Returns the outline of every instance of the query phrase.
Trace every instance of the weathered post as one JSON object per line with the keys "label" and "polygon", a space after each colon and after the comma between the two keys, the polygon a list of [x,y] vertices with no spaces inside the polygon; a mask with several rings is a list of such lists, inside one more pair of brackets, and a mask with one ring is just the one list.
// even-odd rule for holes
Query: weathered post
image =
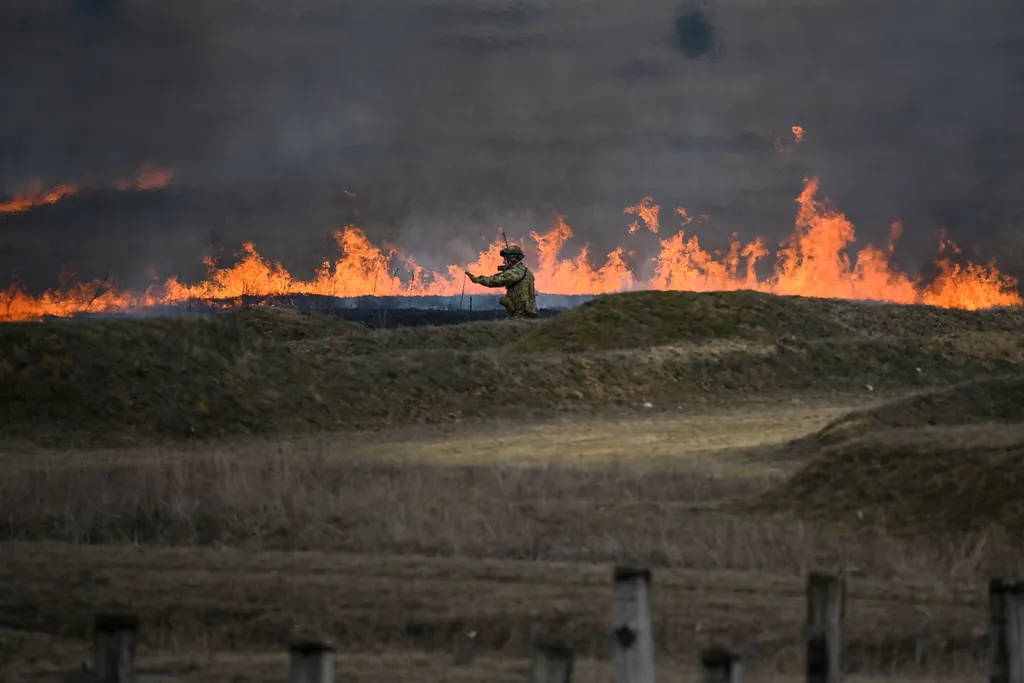
{"label": "weathered post", "polygon": [[700,658],[703,683],[742,683],[740,658],[724,647],[713,646],[700,651]]}
{"label": "weathered post", "polygon": [[806,644],[806,683],[837,683],[841,680],[842,634],[842,623],[845,612],[845,584],[844,577],[813,572],[808,575],[807,587]]}
{"label": "weathered post", "polygon": [[136,683],[136,668],[135,659],[138,640],[139,620],[135,614],[97,614],[94,619],[94,644],[93,663],[95,676],[97,683]]}
{"label": "weathered post", "polygon": [[990,683],[1024,683],[1024,581],[1001,579],[990,580],[989,590],[990,618],[989,637],[990,645]]}
{"label": "weathered post", "polygon": [[652,631],[650,602],[651,570],[626,567],[618,567],[614,573],[614,603],[613,616],[616,645],[615,658],[615,683],[655,683],[653,637]]}
{"label": "weathered post", "polygon": [[536,646],[531,669],[530,683],[571,683],[573,664],[573,650],[559,644],[540,642]]}
{"label": "weathered post", "polygon": [[291,645],[290,650],[289,673],[289,683],[334,683],[334,651],[331,646],[317,641],[300,641]]}

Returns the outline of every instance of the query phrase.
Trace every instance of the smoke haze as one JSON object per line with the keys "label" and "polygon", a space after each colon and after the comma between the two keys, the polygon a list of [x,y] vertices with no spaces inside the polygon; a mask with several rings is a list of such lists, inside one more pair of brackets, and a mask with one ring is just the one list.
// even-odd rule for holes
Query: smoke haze
{"label": "smoke haze", "polygon": [[[862,0],[690,3],[662,0],[534,0],[517,3],[463,0],[331,1],[6,0],[0,9],[0,195],[11,194],[34,176],[48,185],[128,177],[147,161],[176,171],[172,188],[145,194],[100,192],[0,219],[0,273],[17,273],[34,289],[53,285],[66,264],[88,279],[111,271],[124,285],[146,285],[148,269],[197,277],[206,253],[229,259],[244,240],[301,276],[338,252],[329,234],[351,221],[364,227],[373,241],[390,240],[434,267],[473,257],[501,224],[518,238],[548,226],[554,212],[567,214],[569,224],[597,258],[619,243],[651,252],[658,238],[649,234],[628,235],[622,209],[649,194],[662,206],[665,230],[676,227],[670,210],[679,205],[712,218],[697,230],[707,247],[721,246],[731,232],[778,241],[790,233],[802,177],[820,175],[823,191],[857,224],[859,241],[883,242],[893,219],[905,222],[896,262],[912,272],[931,260],[939,228],[1013,270],[1024,265],[1024,138],[1019,131],[1024,96],[1024,4],[1017,0]],[[710,31],[679,17],[700,9]],[[807,130],[804,142],[796,146],[789,128],[797,124]]]}

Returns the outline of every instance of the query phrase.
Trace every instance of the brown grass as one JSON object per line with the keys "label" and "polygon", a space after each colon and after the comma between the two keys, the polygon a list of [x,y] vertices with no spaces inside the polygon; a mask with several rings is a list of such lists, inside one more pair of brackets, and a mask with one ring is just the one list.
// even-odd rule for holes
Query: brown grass
{"label": "brown grass", "polygon": [[[487,680],[490,670],[514,678],[538,633],[563,638],[576,648],[595,681],[608,654],[606,624],[612,563],[655,566],[656,639],[666,673],[683,676],[700,646],[719,640],[743,650],[754,672],[768,677],[799,672],[802,575],[810,569],[857,569],[869,578],[853,580],[849,666],[866,675],[978,671],[985,654],[983,580],[988,573],[1021,570],[1018,542],[990,533],[940,537],[927,542],[872,535],[841,535],[826,526],[733,513],[731,502],[757,495],[783,480],[788,472],[754,452],[729,451],[725,435],[733,431],[735,443],[747,443],[738,412],[720,415],[717,429],[686,442],[683,427],[668,417],[606,425],[558,423],[540,431],[502,437],[487,451],[488,435],[475,431],[409,433],[405,439],[244,443],[215,450],[143,449],[90,463],[89,454],[35,453],[37,469],[8,469],[0,491],[5,556],[0,583],[20,587],[9,603],[7,627],[82,643],[95,610],[129,607],[141,615],[150,661],[192,661],[202,671],[244,671],[295,633],[313,631],[339,641],[352,665],[373,652],[395,653],[398,662],[425,657],[448,676]],[[521,439],[560,439],[591,454],[532,464]],[[475,631],[479,661],[460,668],[450,658],[467,631]],[[835,410],[809,409],[788,414],[793,427],[826,424]],[[646,434],[657,457],[628,457],[638,452]],[[762,414],[763,423],[788,419],[778,407]],[[83,644],[53,665],[65,666],[86,651]],[[719,433],[718,451],[704,450]]]}
{"label": "brown grass", "polygon": [[[799,515],[766,514],[745,503],[784,492],[826,502],[854,489],[905,486],[862,469],[840,479],[808,479],[808,434],[839,423],[851,409],[889,421],[945,405],[968,422],[1011,417],[994,396],[1017,380],[1023,347],[1009,317],[953,313],[973,321],[961,331],[932,309],[909,313],[903,325],[854,333],[850,303],[801,301],[750,316],[739,310],[677,330],[655,325],[630,341],[567,353],[522,348],[559,319],[514,325],[476,324],[442,329],[377,331],[292,313],[252,312],[210,320],[2,327],[5,448],[0,473],[0,585],[18,587],[1,599],[0,647],[11,671],[36,672],[72,666],[86,654],[91,614],[102,609],[132,609],[142,617],[145,659],[154,667],[191,665],[188,680],[267,680],[281,671],[280,649],[290,636],[312,632],[337,641],[354,680],[521,680],[535,635],[560,636],[578,651],[581,681],[606,677],[611,566],[624,563],[655,567],[656,639],[664,680],[690,680],[697,648],[718,641],[741,649],[753,674],[765,680],[799,675],[803,576],[811,569],[855,571],[848,635],[850,672],[864,676],[978,674],[986,657],[984,583],[989,574],[1024,571],[1024,547],[992,514],[964,527],[950,517],[912,534],[857,522],[840,528],[810,503]],[[926,442],[914,424],[900,422],[905,438],[927,455],[936,476],[993,438],[992,431],[966,425]],[[957,400],[911,399],[879,408],[880,399],[918,387],[945,386],[977,376],[1004,376]],[[100,449],[95,435],[110,432],[135,443]],[[207,439],[161,438],[182,424]],[[778,458],[779,443],[805,444],[797,458]],[[827,337],[793,332],[812,311],[815,329]],[[474,649],[472,663],[456,665],[454,652]],[[724,296],[706,312],[743,301]],[[72,447],[47,447],[57,436]],[[901,440],[878,437],[897,450]]]}
{"label": "brown grass", "polygon": [[1019,332],[1024,318],[1022,311],[1014,308],[979,311],[955,310],[891,304],[860,304],[847,301],[789,296],[777,296],[749,291],[723,292],[672,292],[647,291],[603,296],[533,328],[512,347],[524,351],[574,352],[599,350],[646,348],[686,342],[705,342],[722,339],[737,339],[767,341],[791,340],[804,341],[844,338],[894,338],[943,337],[975,332]]}
{"label": "brown grass", "polygon": [[790,445],[812,449],[887,430],[913,428],[995,423],[1024,423],[1024,381],[1017,377],[1009,376],[972,381],[943,390],[918,393],[868,409],[852,412],[829,424],[820,430]]}
{"label": "brown grass", "polygon": [[318,315],[276,311],[245,311],[200,319],[24,324],[0,327],[0,428],[6,436],[52,445],[128,443],[360,429],[388,429],[407,425],[449,423],[511,413],[522,419],[623,410],[640,411],[647,402],[661,409],[735,400],[754,394],[787,398],[814,393],[903,390],[909,387],[940,387],[993,374],[1018,375],[1024,352],[1017,311],[965,312],[909,306],[877,332],[860,320],[897,315],[896,309],[874,308],[846,302],[778,298],[746,292],[706,294],[649,292],[601,298],[555,318],[518,324],[476,323],[439,328],[372,330]]}
{"label": "brown grass", "polygon": [[791,441],[776,452],[804,464],[794,475],[761,497],[754,509],[785,511],[804,518],[815,518],[885,529],[889,533],[912,534],[984,531],[995,527],[1014,536],[1024,530],[1024,509],[1018,496],[1024,471],[1024,407],[1021,381],[1014,377],[997,377],[963,384],[946,390],[921,393],[851,413],[802,438]]}
{"label": "brown grass", "polygon": [[[610,652],[607,624],[610,595],[610,568],[591,564],[376,556],[328,553],[245,552],[221,549],[75,547],[40,544],[4,546],[14,559],[1,569],[3,579],[18,581],[21,595],[8,617],[23,629],[77,639],[88,633],[92,609],[131,606],[143,619],[144,646],[165,653],[235,652],[242,655],[279,648],[295,633],[329,634],[348,653],[423,651],[450,658],[458,640],[475,630],[474,646],[481,657],[519,661],[529,656],[533,639],[541,634],[566,640],[582,658],[605,660]],[[655,572],[655,641],[670,663],[692,661],[699,647],[718,640],[742,650],[753,670],[769,674],[799,671],[803,581],[800,576],[664,568]],[[976,587],[853,580],[848,635],[850,669],[855,672],[970,670],[984,659],[984,596]]]}
{"label": "brown grass", "polygon": [[1024,477],[1024,423],[1009,425],[977,425],[882,431],[848,440],[824,450],[791,478],[762,498],[761,506],[789,511],[804,517],[821,518],[869,527],[880,526],[895,534],[981,531],[996,527],[1016,536],[1024,527],[1024,510],[1019,493]]}

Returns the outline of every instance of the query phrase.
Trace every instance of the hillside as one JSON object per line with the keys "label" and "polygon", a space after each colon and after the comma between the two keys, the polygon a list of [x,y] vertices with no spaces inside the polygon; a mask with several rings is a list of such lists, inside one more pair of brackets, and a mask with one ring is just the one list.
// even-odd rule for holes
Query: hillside
{"label": "hillside", "polygon": [[749,291],[721,292],[647,291],[607,295],[581,305],[536,328],[515,346],[517,350],[570,352],[586,350],[641,348],[683,342],[700,342],[712,339],[730,338],[766,341],[835,338],[932,337],[974,332],[1019,332],[1024,330],[1024,310],[998,309],[978,311],[892,304],[863,304],[842,300],[770,295]]}
{"label": "hillside", "polygon": [[1019,424],[1011,428],[933,427],[910,433],[887,432],[844,442],[821,453],[784,484],[768,492],[759,502],[759,509],[788,512],[802,518],[882,528],[889,533],[901,534],[982,532],[993,526],[1018,535],[1024,528],[1024,506],[1020,504],[1019,490],[1024,481],[1024,426]]}
{"label": "hillside", "polygon": [[1000,424],[1024,423],[1024,379],[1014,376],[1005,376],[968,382],[943,390],[916,394],[870,409],[851,413],[791,445],[809,448],[832,445],[884,430],[995,423]]}
{"label": "hillside", "polygon": [[788,480],[765,493],[755,504],[755,509],[787,513],[807,519],[881,527],[890,534],[983,532],[994,527],[1014,535],[1024,531],[1024,505],[1020,504],[1019,490],[1024,481],[1024,380],[1019,377],[999,377],[965,383],[945,390],[923,393],[853,413],[832,422],[816,433],[790,443],[789,449],[806,461]]}
{"label": "hillside", "polygon": [[[696,651],[710,640],[741,646],[758,676],[802,674],[803,583],[806,568],[858,569],[869,578],[850,583],[856,606],[847,623],[848,664],[864,676],[942,670],[971,671],[987,650],[975,627],[985,617],[982,588],[967,582],[1018,567],[1024,518],[1014,498],[1021,481],[1024,434],[1014,402],[1023,380],[1018,311],[971,313],[729,293],[647,293],[606,297],[547,320],[375,329],[312,313],[254,308],[200,318],[31,323],[0,326],[0,417],[7,451],[0,480],[0,533],[14,562],[0,563],[0,579],[24,588],[0,638],[18,649],[25,671],[77,669],[88,647],[92,614],[102,606],[129,603],[142,619],[146,664],[191,662],[210,679],[276,680],[285,674],[262,660],[297,632],[314,632],[346,644],[341,670],[355,680],[407,680],[428,665],[437,680],[523,680],[535,634],[558,633],[583,654],[580,668],[604,678],[609,565],[627,560],[656,570],[656,645],[674,658],[661,668],[669,678],[690,679]],[[792,451],[788,459],[770,457],[776,444],[810,432],[819,435]],[[468,666],[457,659],[469,631],[481,656]],[[840,440],[835,425],[851,424]]]}
{"label": "hillside", "polygon": [[257,309],[220,314],[206,318],[27,323],[0,326],[0,418],[4,434],[44,442],[85,440],[183,438],[321,430],[376,429],[407,424],[446,422],[513,412],[528,418],[564,413],[641,409],[644,404],[669,410],[699,402],[797,392],[897,391],[912,387],[943,387],[982,376],[1019,374],[1024,347],[1017,333],[1021,313],[1012,310],[971,313],[919,307],[870,307],[846,302],[774,297],[743,292],[706,294],[645,292],[604,297],[547,320],[375,330],[312,313]]}

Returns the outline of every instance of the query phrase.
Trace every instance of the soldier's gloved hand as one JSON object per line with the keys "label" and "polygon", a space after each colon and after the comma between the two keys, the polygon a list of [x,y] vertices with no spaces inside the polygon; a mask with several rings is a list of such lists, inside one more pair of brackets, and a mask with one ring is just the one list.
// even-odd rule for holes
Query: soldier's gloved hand
{"label": "soldier's gloved hand", "polygon": [[465,273],[472,282],[476,283],[477,281],[477,276],[474,275],[468,271],[465,271]]}

